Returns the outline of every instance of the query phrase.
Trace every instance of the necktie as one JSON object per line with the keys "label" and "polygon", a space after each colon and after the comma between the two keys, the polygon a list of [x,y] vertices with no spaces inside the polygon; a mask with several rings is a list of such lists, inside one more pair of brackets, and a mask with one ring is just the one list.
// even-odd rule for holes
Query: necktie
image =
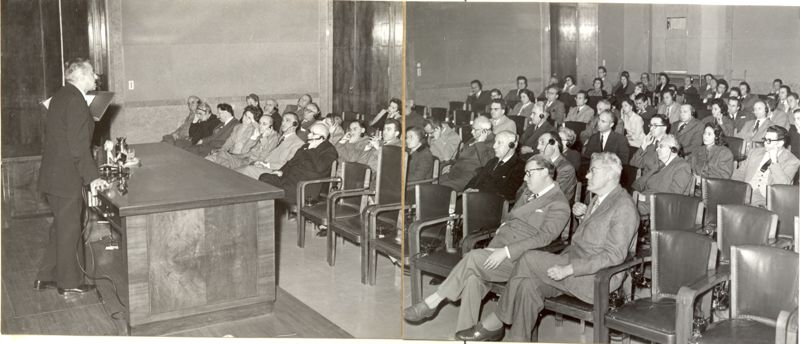
{"label": "necktie", "polygon": [[281,136],[276,146],[279,146],[284,140],[285,136]]}
{"label": "necktie", "polygon": [[605,152],[606,139],[606,135],[601,135],[600,140],[601,138],[601,151],[604,152]]}
{"label": "necktie", "polygon": [[760,120],[756,120],[756,123],[755,124],[752,132],[755,133],[757,132],[759,128]]}
{"label": "necktie", "polygon": [[591,215],[596,209],[599,204],[598,199],[598,197],[595,197],[590,204],[588,213],[585,215],[587,216]]}
{"label": "necktie", "polygon": [[527,201],[529,202],[536,199],[538,196],[538,195],[534,193],[535,194],[532,194],[527,197]]}
{"label": "necktie", "polygon": [[772,159],[768,160],[761,166],[760,170],[762,173],[767,171],[769,167],[771,164],[771,160]]}
{"label": "necktie", "polygon": [[502,160],[498,160],[498,161],[493,170],[495,170],[503,163]]}
{"label": "necktie", "polygon": [[679,127],[678,132],[679,133],[685,128],[686,124],[684,121]]}

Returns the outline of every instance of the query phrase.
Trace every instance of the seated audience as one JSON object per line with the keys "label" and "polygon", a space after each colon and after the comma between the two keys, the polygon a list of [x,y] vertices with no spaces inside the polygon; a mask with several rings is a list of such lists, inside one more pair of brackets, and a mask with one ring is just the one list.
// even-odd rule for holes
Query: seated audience
{"label": "seated audience", "polygon": [[558,134],[562,141],[564,145],[562,150],[562,154],[565,158],[573,167],[575,171],[579,170],[581,161],[581,157],[580,153],[576,150],[572,148],[575,143],[577,139],[576,133],[572,129],[564,127],[558,128]]}
{"label": "seated audience", "polygon": [[[654,100],[653,102],[660,105],[664,102],[663,95],[664,92],[669,90],[670,88],[675,86],[670,83],[670,79],[667,74],[662,72],[658,76],[658,84],[654,87],[653,92]],[[675,94],[671,93],[673,101],[675,98]],[[667,113],[659,111],[658,113]]]}
{"label": "seated audience", "polygon": [[645,135],[649,133],[649,128],[647,125],[651,119],[657,114],[656,108],[650,105],[650,98],[645,94],[641,94],[643,95],[639,95],[634,99],[637,111],[643,122],[644,127],[643,127]]}
{"label": "seated audience", "polygon": [[716,81],[717,83],[716,90],[711,96],[711,97],[706,100],[705,103],[711,103],[712,100],[717,99],[721,99],[728,98],[728,82],[723,79],[717,79]]}
{"label": "seated audience", "polygon": [[219,164],[232,169],[239,169],[244,167],[251,163],[265,159],[268,155],[277,145],[281,135],[273,129],[272,117],[264,115],[260,118],[259,124],[248,139],[242,154],[236,154],[224,153],[221,151],[214,155],[213,161]]}
{"label": "seated audience", "polygon": [[607,69],[603,66],[599,66],[597,70],[597,76],[602,82],[602,90],[606,92],[604,92],[606,96],[610,95],[612,90],[612,85],[611,81],[606,79],[607,73]]}
{"label": "seated audience", "polygon": [[675,132],[671,132],[679,142],[680,146],[684,149],[684,154],[689,155],[697,147],[702,146],[703,125],[700,121],[696,119],[696,113],[694,107],[689,104],[680,105],[680,114],[679,121],[673,122],[671,126]]}
{"label": "seated audience", "polygon": [[195,114],[201,101],[197,96],[192,95],[187,98],[187,105],[189,110],[188,114],[179,127],[173,132],[162,137],[162,142],[173,143],[178,140],[187,139],[189,138],[189,129],[192,123],[195,118]]}
{"label": "seated audience", "polygon": [[620,75],[620,79],[618,84],[616,84],[612,92],[612,94],[618,102],[623,99],[627,99],[629,95],[631,95],[634,91],[634,86],[629,80],[629,76],[626,72],[622,72],[624,73]]}
{"label": "seated audience", "polygon": [[561,90],[561,93],[570,95],[575,96],[579,90],[572,75],[567,75],[564,79],[564,84]]}
{"label": "seated audience", "polygon": [[327,115],[323,116],[321,122],[327,126],[330,133],[329,137],[329,141],[333,144],[337,142],[342,139],[345,134],[344,130],[341,126],[342,121],[341,117],[333,115],[332,113],[328,113]]}
{"label": "seated audience", "polygon": [[304,110],[308,104],[313,102],[313,98],[309,94],[305,94],[298,98],[296,105],[291,104],[286,106],[283,113],[291,112],[298,114],[302,114]]}
{"label": "seated audience", "polygon": [[793,121],[791,117],[795,110],[800,109],[800,94],[799,96],[797,92],[792,92],[787,95],[787,104],[788,110],[785,111],[790,118],[790,122]]}
{"label": "seated audience", "polygon": [[708,103],[713,96],[717,89],[717,79],[711,74],[704,75],[705,87],[701,93],[701,98],[703,99],[703,103]]}
{"label": "seated audience", "polygon": [[320,110],[318,105],[312,102],[307,104],[302,110],[302,120],[299,126],[299,128],[297,135],[306,142],[308,129],[315,123],[321,119],[321,115]]}
{"label": "seated audience", "polygon": [[519,188],[523,180],[524,170],[524,163],[515,152],[517,137],[515,133],[511,131],[503,131],[496,134],[493,145],[494,157],[481,167],[477,175],[470,180],[466,186],[466,190],[473,190],[485,192],[495,193],[510,201],[515,199],[517,189]]}
{"label": "seated audience", "polygon": [[772,121],[767,118],[768,112],[768,108],[766,102],[759,99],[753,106],[755,119],[749,120],[743,125],[741,130],[735,132],[734,136],[743,139],[748,147],[752,146],[754,142],[762,142],[768,128],[773,125]]}
{"label": "seated audience", "polygon": [[424,129],[428,137],[428,141],[431,151],[435,157],[439,159],[442,164],[450,161],[454,159],[458,150],[461,139],[458,133],[447,124],[433,118],[430,118],[425,121]]}
{"label": "seated audience", "polygon": [[787,101],[788,95],[792,92],[789,86],[784,84],[779,87],[778,93],[777,102],[776,106],[769,108],[784,111],[788,109],[788,105]]}
{"label": "seated audience", "polygon": [[[788,130],[790,123],[790,121],[787,113],[780,108],[776,108],[775,100],[767,99],[766,103],[768,107],[768,114],[767,118],[775,125],[778,125]],[[788,107],[788,105],[781,107],[784,108]],[[776,105],[780,107],[780,104]]]}
{"label": "seated audience", "polygon": [[400,136],[402,133],[401,125],[399,121],[390,117],[384,123],[382,131],[376,132],[376,134],[370,138],[357,162],[364,164],[370,167],[375,173],[372,174],[373,180],[377,176],[378,166],[378,157],[381,151],[381,147],[385,145],[397,146],[401,146],[402,142]]}
{"label": "seated audience", "polygon": [[[785,148],[788,131],[781,126],[771,125],[766,131],[763,148],[754,148],[748,154],[747,158],[733,174],[731,179],[742,181],[750,184],[753,190],[751,204],[755,206],[764,206],[766,202],[767,185],[791,184],[800,167],[800,160]],[[758,103],[755,110],[758,111]]]}
{"label": "seated audience", "polygon": [[340,162],[357,162],[365,150],[366,147],[370,140],[369,137],[365,137],[366,127],[362,121],[355,120],[350,122],[347,133],[337,142],[334,144],[337,151]]}
{"label": "seated audience", "polygon": [[608,95],[607,91],[603,88],[605,87],[603,80],[600,78],[595,78],[593,81],[592,88],[587,92],[589,97],[599,97],[606,98]]}
{"label": "seated audience", "polygon": [[235,120],[232,107],[228,104],[222,103],[217,106],[219,115],[220,122],[213,129],[211,134],[206,137],[201,139],[194,145],[186,148],[186,150],[202,157],[205,157],[213,151],[221,148],[232,134],[236,126],[242,124]]}
{"label": "seated audience", "polygon": [[538,145],[538,139],[543,133],[547,132],[554,131],[555,127],[549,122],[547,116],[549,115],[544,110],[544,102],[537,102],[534,103],[530,117],[531,122],[525,130],[520,140],[521,145],[520,150],[521,157],[525,159],[537,153],[536,148]]}
{"label": "seated audience", "polygon": [[558,77],[554,75],[555,76],[551,76],[547,86],[543,88],[542,92],[541,92],[537,98],[537,100],[546,100],[546,96],[547,90],[551,87],[555,87],[558,91],[561,87],[561,85]]}
{"label": "seated audience", "polygon": [[[252,106],[256,108],[258,108],[258,110],[263,112],[260,102],[260,98],[254,93],[252,93],[245,97],[246,102],[246,106]],[[242,122],[242,118],[244,114],[238,115],[235,112],[234,115],[235,119],[241,123]]]}
{"label": "seated audience", "polygon": [[[724,136],[733,136],[735,131],[735,123],[728,111],[728,107],[726,103],[723,99],[714,99],[711,104],[711,116],[705,117],[701,122],[704,124],[712,124],[717,125],[722,129]],[[732,101],[738,105],[739,101],[737,98],[731,98]]]}
{"label": "seated audience", "polygon": [[406,151],[409,157],[406,173],[407,184],[408,183],[433,178],[434,158],[427,145],[423,130],[418,127],[409,127],[406,131]]}
{"label": "seated audience", "polygon": [[464,190],[468,182],[477,174],[477,170],[493,158],[491,123],[489,119],[480,115],[472,122],[472,134],[473,138],[463,147],[452,165],[445,166],[439,179],[439,184],[460,192]]}
{"label": "seated audience", "polygon": [[393,98],[389,100],[388,105],[386,109],[382,109],[369,123],[368,127],[373,129],[373,131],[380,131],[384,126],[385,121],[388,119],[393,119],[398,121],[402,121],[402,116],[401,112],[402,106],[402,102],[397,98]]}
{"label": "seated audience", "polygon": [[642,84],[643,88],[642,92],[646,94],[648,93],[652,90],[653,86],[651,83],[650,77],[649,73],[645,72],[642,72],[640,76],[640,82],[638,83]]}
{"label": "seated audience", "polygon": [[201,102],[195,111],[189,127],[189,136],[172,141],[173,145],[186,149],[198,143],[202,139],[211,135],[214,129],[220,122],[217,116],[211,112],[211,108],[207,103]]}
{"label": "seated audience", "polygon": [[[639,222],[638,214],[630,196],[619,184],[622,168],[622,164],[614,154],[602,153],[592,158],[587,188],[597,196],[591,204],[576,203],[572,208],[574,214],[582,219],[568,247],[558,254],[541,251],[529,250],[518,259],[512,273],[503,277],[508,281],[505,291],[500,297],[497,310],[473,327],[456,333],[456,339],[465,341],[498,340],[504,336],[504,324],[511,325],[509,333],[505,335],[504,341],[529,342],[546,298],[567,294],[593,305],[595,276],[599,270],[622,263],[634,246],[634,238]],[[616,290],[621,286],[624,275],[618,274],[611,278],[610,290]],[[443,296],[449,298],[456,293]],[[436,305],[435,301],[426,304]]]}
{"label": "seated audience", "polygon": [[556,127],[561,125],[564,121],[566,113],[565,107],[564,103],[558,100],[559,93],[558,92],[559,88],[554,86],[549,86],[546,91],[546,97],[545,110],[548,114],[549,119]]}
{"label": "seated audience", "polygon": [[779,97],[779,93],[780,89],[783,84],[782,79],[777,78],[773,80],[771,92],[766,96],[769,98],[777,100]]}
{"label": "seated audience", "polygon": [[[283,201],[288,204],[297,204],[297,184],[302,181],[330,177],[332,164],[338,158],[336,150],[328,140],[328,127],[321,123],[316,123],[309,128],[308,135],[308,142],[298,149],[292,158],[278,170],[272,170],[263,174],[259,177],[260,181],[282,188],[284,192]],[[314,184],[307,187],[306,200],[316,200],[321,190],[321,184]]]}
{"label": "seated audience", "polygon": [[[254,134],[258,134],[259,122],[262,116],[261,109],[255,106],[248,105],[243,111],[242,122],[234,127],[233,131],[220,149],[212,151],[206,158],[206,159],[229,168],[238,162],[240,156],[242,156],[252,148],[254,141],[250,139]],[[271,124],[271,116],[270,118],[270,126]]]}
{"label": "seated audience", "polygon": [[674,123],[680,119],[680,104],[674,101],[675,97],[675,93],[669,89],[661,93],[661,104],[660,102],[657,109],[657,113],[666,115],[670,123]]}
{"label": "seated audience", "polygon": [[[501,100],[493,100],[490,106],[490,113],[493,131],[495,135],[503,131],[509,131],[513,133],[517,133],[516,123],[505,115],[506,105],[504,101],[500,99]],[[523,89],[522,98],[526,99],[526,94],[531,92]],[[532,104],[529,102],[527,107],[532,108]],[[518,106],[522,103],[518,103],[517,108]]]}
{"label": "seated audience", "polygon": [[620,104],[621,112],[621,119],[624,125],[625,131],[625,135],[628,141],[628,145],[632,147],[639,147],[644,137],[644,124],[642,118],[637,113],[634,101],[627,98],[621,100]]}
{"label": "seated audience", "polygon": [[537,150],[539,151],[539,155],[545,158],[553,163],[556,169],[556,181],[564,194],[568,200],[574,199],[575,191],[577,183],[576,171],[570,162],[562,155],[563,147],[563,142],[561,138],[555,131],[545,133],[539,137]]}
{"label": "seated audience", "polygon": [[269,99],[265,101],[264,110],[264,115],[272,117],[272,123],[274,131],[279,131],[281,126],[282,117],[279,111],[279,105],[276,99]]}
{"label": "seated audience", "polygon": [[710,123],[705,123],[703,133],[703,146],[696,147],[689,157],[689,161],[691,165],[693,174],[698,177],[707,178],[711,178],[730,179],[733,171],[733,155],[722,139],[724,135],[723,130],[718,124]]}
{"label": "seated audience", "polygon": [[[745,123],[750,120],[756,119],[752,112],[753,106],[752,104],[749,111],[744,111],[741,107],[742,102],[738,99],[734,98],[731,98],[727,100],[728,117],[733,120],[733,131],[730,135],[726,134],[728,136],[735,136],[735,133],[743,128]],[[753,102],[754,104],[757,100]]]}
{"label": "seated audience", "polygon": [[576,106],[570,108],[569,112],[566,117],[565,121],[571,121],[587,123],[591,120],[594,115],[595,111],[591,107],[586,104],[588,100],[588,94],[584,91],[578,91],[575,96]]}
{"label": "seated audience", "polygon": [[[613,115],[614,111],[611,107],[611,103],[605,99],[601,99],[596,105],[597,110],[591,120],[587,124],[586,128],[580,135],[581,142],[585,144],[589,139],[592,135],[598,132],[597,123],[599,119],[599,114],[603,112],[610,111]],[[618,116],[614,114],[615,121]]]}
{"label": "seated audience", "polygon": [[664,135],[655,150],[659,161],[659,167],[654,173],[642,176],[635,181],[634,185],[634,189],[639,192],[638,209],[640,214],[645,215],[650,214],[649,203],[649,196],[654,193],[669,193],[687,195],[692,195],[694,188],[694,180],[690,163],[680,157],[679,153],[681,149],[680,145],[677,140],[673,135]]}
{"label": "seated audience", "polygon": [[236,171],[257,180],[261,174],[281,169],[287,161],[293,157],[298,149],[305,143],[297,134],[299,122],[297,115],[290,112],[283,115],[281,131],[281,135],[276,146],[265,156],[262,154],[254,158],[250,164],[236,169]]}
{"label": "seated audience", "polygon": [[520,91],[519,100],[515,105],[513,109],[509,111],[509,116],[520,116],[529,117],[531,112],[532,107],[535,100],[533,92],[529,90],[525,89]]}
{"label": "seated audience", "polygon": [[694,82],[693,77],[689,76],[684,78],[684,84],[683,86],[679,88],[679,93],[683,94],[684,96],[687,95],[697,95],[699,91],[695,87],[693,83]]}
{"label": "seated audience", "polygon": [[627,163],[629,159],[629,149],[628,142],[625,136],[618,133],[612,130],[616,124],[616,120],[610,111],[604,111],[599,114],[599,118],[597,122],[597,126],[598,132],[592,135],[587,142],[583,151],[582,156],[587,159],[591,157],[593,153],[606,152],[611,152],[617,155],[620,160]]}
{"label": "seated audience", "polygon": [[632,93],[627,97],[630,99],[635,101],[637,96],[640,94],[647,94],[647,90],[646,86],[641,82],[639,82],[634,85],[633,93]]}
{"label": "seated audience", "polygon": [[470,84],[470,91],[467,98],[465,102],[466,110],[477,112],[483,112],[488,105],[489,105],[491,101],[491,97],[490,93],[482,90],[483,86],[481,80],[472,80]]}
{"label": "seated audience", "polygon": [[535,156],[524,165],[526,188],[486,248],[471,250],[461,259],[434,293],[426,297],[423,301],[406,308],[404,312],[404,319],[412,324],[429,320],[435,316],[437,309],[444,300],[461,301],[456,327],[457,331],[473,328],[479,322],[481,302],[490,289],[489,282],[507,282],[512,275],[515,263],[524,253],[547,245],[559,237],[570,219],[570,211],[567,199],[553,181],[555,168],[552,163],[542,157]]}
{"label": "seated audience", "polygon": [[[657,115],[650,119],[650,132],[643,138],[641,148],[636,150],[628,164],[639,169],[643,178],[638,179],[639,182],[646,180],[660,168],[660,163],[656,152],[656,148],[669,129],[669,125],[663,115]],[[643,186],[634,182],[633,189],[641,189]]]}
{"label": "seated audience", "polygon": [[793,110],[793,118],[794,120],[790,128],[789,133],[789,138],[791,145],[791,151],[796,157],[800,158],[800,134],[798,130],[800,127],[800,108]]}
{"label": "seated audience", "polygon": [[490,96],[491,100],[502,100],[503,98],[502,91],[496,88],[495,88],[490,91]]}
{"label": "seated audience", "polygon": [[425,122],[424,124],[425,119],[422,114],[417,113],[415,110],[415,102],[413,99],[409,99],[406,101],[405,124],[404,122],[406,128],[416,127],[419,128],[424,128]]}
{"label": "seated audience", "polygon": [[523,90],[527,90],[528,84],[528,79],[524,76],[517,76],[516,82],[517,88],[509,91],[506,95],[504,99],[507,103],[512,102],[516,102],[520,101],[520,95]]}
{"label": "seated audience", "polygon": [[739,98],[740,100],[739,104],[741,109],[745,112],[752,113],[753,111],[753,106],[759,98],[757,95],[751,94],[751,88],[749,83],[742,81],[739,85],[739,90],[741,94]]}

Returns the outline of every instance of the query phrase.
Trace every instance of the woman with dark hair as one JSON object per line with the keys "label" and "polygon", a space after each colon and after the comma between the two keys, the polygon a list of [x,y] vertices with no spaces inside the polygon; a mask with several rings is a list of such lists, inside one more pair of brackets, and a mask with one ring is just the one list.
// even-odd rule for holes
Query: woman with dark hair
{"label": "woman with dark hair", "polygon": [[714,123],[706,123],[704,127],[703,136],[703,145],[695,148],[689,158],[693,173],[696,177],[730,179],[733,172],[733,155],[729,148],[724,145],[723,139],[724,135],[722,127]]}
{"label": "woman with dark hair", "polygon": [[728,113],[728,108],[726,102],[722,99],[713,99],[711,106],[711,115],[703,119],[703,123],[710,123],[715,124],[721,127],[725,136],[733,136],[735,127],[733,119],[731,119]]}
{"label": "woman with dark hair", "polygon": [[575,96],[579,90],[575,82],[575,78],[571,75],[567,75],[564,79],[564,85],[562,89],[562,93],[566,93]]}
{"label": "woman with dark hair", "polygon": [[598,96],[604,98],[608,97],[607,91],[603,90],[604,84],[602,79],[600,78],[595,78],[593,81],[593,87],[587,92],[589,97],[593,97]]}
{"label": "woman with dark hair", "polygon": [[206,159],[224,166],[231,168],[237,167],[238,157],[246,153],[253,146],[251,138],[255,132],[259,132],[259,122],[263,115],[261,109],[253,105],[248,105],[245,108],[241,117],[243,122],[234,127],[232,132],[220,149],[211,152]]}
{"label": "woman with dark hair", "polygon": [[423,129],[418,127],[411,127],[406,129],[406,150],[409,156],[407,175],[407,182],[413,182],[431,178],[433,174],[434,158],[427,144]]}
{"label": "woman with dark hair", "polygon": [[647,96],[648,93],[647,88],[642,82],[639,82],[634,85],[633,92],[627,97],[631,100],[635,101],[637,96],[640,94],[644,94]]}
{"label": "woman with dark hair", "polygon": [[633,84],[629,82],[629,77],[625,71],[620,77],[620,82],[617,84],[612,93],[617,100],[617,103],[623,99],[625,99],[634,92],[634,88]]}
{"label": "woman with dark hair", "polygon": [[373,131],[378,131],[382,130],[386,119],[394,119],[402,122],[402,115],[401,110],[403,109],[401,100],[397,98],[391,98],[386,109],[382,109],[370,122],[367,126]]}
{"label": "woman with dark hair", "polygon": [[661,96],[664,90],[668,90],[670,86],[674,87],[674,85],[670,84],[670,79],[666,73],[662,72],[658,74],[658,83],[655,87],[653,91],[653,95],[654,99],[653,104],[659,104],[661,101]]}
{"label": "woman with dark hair", "polygon": [[532,111],[535,100],[533,92],[527,89],[520,90],[519,96],[520,100],[509,113],[509,116],[522,116],[526,118],[530,116]]}
{"label": "woman with dark hair", "polygon": [[643,91],[648,94],[651,90],[653,86],[651,83],[650,77],[649,73],[644,72],[640,76],[640,83],[644,86]]}
{"label": "woman with dark hair", "polygon": [[625,129],[625,134],[630,146],[636,148],[640,147],[644,138],[644,123],[642,117],[637,113],[637,109],[634,101],[626,98],[621,100],[620,107],[621,111],[620,115]]}

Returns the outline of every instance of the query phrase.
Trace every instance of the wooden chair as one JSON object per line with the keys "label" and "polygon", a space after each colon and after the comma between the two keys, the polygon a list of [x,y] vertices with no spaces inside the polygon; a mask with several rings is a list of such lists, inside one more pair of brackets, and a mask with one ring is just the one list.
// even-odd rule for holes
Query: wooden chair
{"label": "wooden chair", "polygon": [[678,230],[695,232],[702,228],[702,222],[704,211],[704,207],[702,201],[699,197],[695,197],[669,193],[656,193],[650,195],[650,231]]}
{"label": "wooden chair", "polygon": [[452,122],[455,127],[469,127],[473,119],[473,113],[465,110],[453,110],[453,122]]}
{"label": "wooden chair", "polygon": [[446,108],[436,107],[431,107],[430,110],[430,117],[435,119],[441,122],[447,122],[447,117],[448,111]]}
{"label": "wooden chair", "polygon": [[745,205],[750,203],[752,192],[750,185],[744,182],[728,179],[704,178],[701,182],[703,201],[706,209],[705,214],[704,226],[707,232],[712,232],[716,230],[717,216],[717,204],[736,204]]}
{"label": "wooden chair", "polygon": [[336,237],[341,236],[345,239],[361,245],[361,282],[366,284],[368,268],[367,264],[368,244],[366,239],[367,223],[378,214],[370,207],[400,204],[402,191],[401,170],[402,148],[398,146],[383,146],[378,157],[378,167],[375,190],[347,191],[340,191],[331,196],[329,200],[329,206],[337,203],[340,198],[369,196],[373,197],[373,204],[369,206],[358,216],[339,218],[335,208],[330,207],[327,220],[329,224],[328,237],[328,261],[331,266],[335,265],[336,245]]}
{"label": "wooden chair", "polygon": [[448,105],[449,107],[449,111],[458,110],[469,110],[465,108],[465,102],[461,101],[450,101]]}
{"label": "wooden chair", "polygon": [[740,138],[728,136],[723,136],[724,141],[733,154],[734,160],[737,163],[736,168],[739,168],[739,164],[747,158],[747,147],[744,140]]}
{"label": "wooden chair", "polygon": [[767,188],[767,199],[766,208],[778,215],[777,241],[775,245],[781,247],[788,247],[792,246],[795,238],[793,228],[793,218],[797,215],[800,208],[800,187],[796,185],[769,185]]}
{"label": "wooden chair", "polygon": [[[322,202],[312,205],[305,205],[301,207],[297,213],[297,226],[298,240],[297,245],[302,248],[305,242],[305,236],[306,222],[309,221],[318,226],[321,225],[328,226],[327,213],[329,208],[332,207],[336,209],[337,217],[342,218],[359,215],[364,206],[363,201],[366,199],[362,197],[352,197],[341,199],[338,204],[329,204],[330,198],[335,192],[330,192],[326,198],[326,202]],[[351,162],[343,162],[338,172],[329,178],[301,182],[299,187],[304,191],[308,185],[315,184],[330,183],[332,190],[334,183],[339,183],[338,191],[363,191],[368,190],[371,176],[371,171],[368,166],[359,163]],[[298,192],[298,204],[303,204],[301,196],[304,192]]]}
{"label": "wooden chair", "polygon": [[[287,221],[291,212],[295,214],[299,213],[299,209],[304,206],[316,204],[319,199],[326,199],[332,190],[331,191],[332,185],[326,180],[336,176],[338,161],[332,161],[330,171],[330,177],[317,180],[307,180],[298,182],[296,189],[296,198],[290,201],[285,199],[277,201],[286,209],[286,217]],[[298,244],[300,239],[298,235]]]}
{"label": "wooden chair", "polygon": [[717,245],[720,251],[720,264],[727,265],[730,261],[730,247],[736,245],[761,245],[765,246],[775,239],[776,235],[778,219],[778,215],[766,209],[744,205],[726,204],[717,205]]}
{"label": "wooden chair", "polygon": [[[798,283],[798,253],[777,248],[751,245],[733,245],[728,254],[731,260],[730,272],[717,270],[716,273],[691,286],[683,287],[678,291],[679,323],[691,323],[693,301],[697,295],[707,292],[721,283],[730,281],[731,289],[731,299],[730,318],[712,324],[690,342],[695,343],[797,343]],[[689,343],[689,338],[678,337],[677,344]]]}
{"label": "wooden chair", "polygon": [[427,107],[423,105],[414,105],[412,110],[421,116],[422,116],[425,118],[427,118]]}
{"label": "wooden chair", "polygon": [[[651,297],[637,299],[605,314],[605,327],[654,342],[673,344],[679,342],[678,338],[688,338],[692,330],[693,308],[683,309],[677,307],[677,296],[681,288],[704,280],[709,274],[715,272],[717,251],[715,242],[707,236],[684,231],[652,231],[652,256],[643,259],[652,263]],[[689,311],[688,320],[683,313]],[[608,338],[600,338],[604,343]],[[692,297],[691,303],[693,305],[695,301]]]}

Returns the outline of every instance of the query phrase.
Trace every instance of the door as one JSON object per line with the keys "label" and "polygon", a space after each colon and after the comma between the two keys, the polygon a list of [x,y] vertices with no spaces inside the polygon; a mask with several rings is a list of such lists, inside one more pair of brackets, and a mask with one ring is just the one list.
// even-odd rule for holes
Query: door
{"label": "door", "polygon": [[577,71],[577,66],[576,62],[578,45],[578,13],[576,4],[551,3],[550,8],[550,12],[551,28],[550,32],[551,38],[551,67],[552,75],[558,77],[561,81],[567,75],[571,75],[575,76]]}

